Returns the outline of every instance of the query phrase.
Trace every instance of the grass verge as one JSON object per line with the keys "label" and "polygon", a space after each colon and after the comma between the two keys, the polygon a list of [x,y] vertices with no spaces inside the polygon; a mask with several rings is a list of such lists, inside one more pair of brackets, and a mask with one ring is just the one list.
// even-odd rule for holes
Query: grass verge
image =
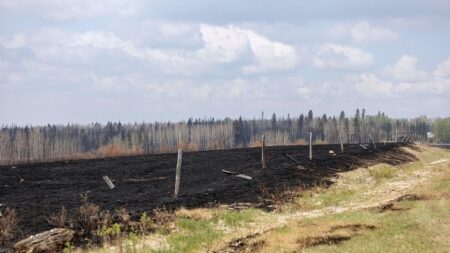
{"label": "grass verge", "polygon": [[[155,234],[150,236],[135,238],[125,238],[124,245],[134,245],[125,248],[126,252],[214,252],[239,250],[250,252],[435,252],[448,252],[450,233],[450,162],[444,162],[432,165],[432,161],[449,159],[449,151],[419,145],[419,149],[408,150],[418,157],[418,161],[399,166],[391,166],[383,164],[348,172],[342,174],[331,187],[320,186],[300,193],[276,212],[268,213],[255,209],[249,209],[241,211],[232,211],[222,208],[210,209],[178,210],[174,224],[175,230],[169,234]],[[102,252],[119,252],[116,248],[109,247]],[[409,197],[418,195],[426,197]]]}

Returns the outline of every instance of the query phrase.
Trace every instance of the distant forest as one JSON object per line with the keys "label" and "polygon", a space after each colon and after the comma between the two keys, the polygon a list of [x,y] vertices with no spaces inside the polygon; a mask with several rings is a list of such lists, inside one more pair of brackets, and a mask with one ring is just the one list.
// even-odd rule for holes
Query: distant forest
{"label": "distant forest", "polygon": [[276,117],[275,113],[266,118],[263,113],[260,118],[246,119],[239,118],[234,120],[227,118],[222,120],[210,119],[190,119],[178,123],[164,122],[123,124],[110,122],[106,124],[93,123],[88,125],[69,124],[65,125],[30,126],[2,126],[0,133],[0,164],[12,164],[28,162],[46,161],[126,155],[174,152],[179,148],[189,151],[224,149],[246,147],[256,147],[261,145],[261,136],[265,135],[266,145],[281,145],[304,144],[309,143],[309,132],[312,132],[314,144],[339,143],[341,138],[344,143],[369,143],[369,135],[377,142],[393,142],[414,135],[415,140],[428,141],[426,132],[433,132],[435,136],[433,141],[439,143],[450,143],[450,118],[438,119],[429,119],[425,117],[420,117],[413,119],[393,119],[380,112],[375,115],[366,115],[365,110],[358,110],[349,117],[343,110],[338,117],[324,115],[316,117],[311,110],[306,115]]}

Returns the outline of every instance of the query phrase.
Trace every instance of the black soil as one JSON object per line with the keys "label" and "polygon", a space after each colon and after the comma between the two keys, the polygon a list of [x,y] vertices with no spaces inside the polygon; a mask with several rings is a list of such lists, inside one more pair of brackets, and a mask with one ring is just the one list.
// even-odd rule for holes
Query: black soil
{"label": "black soil", "polygon": [[[400,149],[401,144],[378,144],[376,149],[370,148],[364,149],[358,145],[345,145],[345,153],[341,153],[339,145],[313,145],[313,161],[308,160],[308,146],[266,147],[267,169],[261,169],[260,148],[254,148],[184,153],[183,160],[180,193],[179,198],[173,198],[177,154],[146,155],[88,160],[82,160],[0,167],[0,208],[14,207],[21,218],[21,228],[25,235],[49,229],[45,216],[56,213],[64,206],[73,214],[81,204],[81,194],[87,194],[89,201],[96,203],[103,209],[113,210],[124,206],[135,215],[145,211],[150,212],[156,208],[164,207],[171,209],[181,206],[191,207],[242,202],[261,204],[268,193],[281,192],[286,189],[299,186],[307,188],[322,182],[327,182],[339,172],[346,171],[379,163],[400,164],[415,160],[414,156]],[[221,170],[227,170],[251,176],[253,180],[247,180],[224,174]],[[117,188],[111,190],[102,178],[105,174],[112,179]],[[285,157],[284,152],[293,157],[307,170],[298,170],[296,164]],[[330,149],[336,152],[335,156],[329,153]]]}

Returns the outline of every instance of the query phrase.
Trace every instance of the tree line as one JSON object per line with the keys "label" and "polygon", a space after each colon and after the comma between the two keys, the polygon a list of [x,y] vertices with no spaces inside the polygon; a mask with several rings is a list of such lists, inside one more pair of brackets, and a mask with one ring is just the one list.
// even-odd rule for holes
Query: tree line
{"label": "tree line", "polygon": [[94,123],[87,125],[70,124],[66,125],[24,126],[2,126],[0,133],[0,164],[10,164],[28,162],[45,161],[140,154],[148,154],[174,152],[179,148],[190,151],[209,150],[260,146],[261,135],[265,135],[266,145],[280,145],[305,144],[309,142],[309,133],[312,132],[314,144],[339,143],[341,139],[345,143],[369,143],[369,135],[377,142],[387,142],[396,141],[408,135],[414,134],[417,139],[426,140],[427,132],[434,131],[437,142],[450,142],[450,118],[432,120],[425,117],[421,117],[413,119],[393,119],[380,112],[375,115],[366,115],[366,111],[357,109],[355,113],[349,116],[342,111],[339,116],[315,116],[311,109],[307,113],[292,117],[290,115],[279,117],[274,114],[266,118],[263,112],[260,118],[246,119],[239,118],[234,120],[227,118],[222,120],[210,119],[190,119],[176,123],[168,122],[140,123],[126,124],[109,122],[105,124]]}

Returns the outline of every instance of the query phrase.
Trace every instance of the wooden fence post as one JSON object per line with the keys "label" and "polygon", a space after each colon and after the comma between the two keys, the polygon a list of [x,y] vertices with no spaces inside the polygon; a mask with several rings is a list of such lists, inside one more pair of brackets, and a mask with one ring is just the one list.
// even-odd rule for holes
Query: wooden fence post
{"label": "wooden fence post", "polygon": [[108,176],[103,176],[104,181],[105,181],[111,190],[115,188],[115,186]]}
{"label": "wooden fence post", "polygon": [[181,175],[182,157],[183,151],[182,149],[178,149],[177,163],[176,170],[175,188],[174,196],[177,197],[178,197],[179,192],[180,180]]}
{"label": "wooden fence post", "polygon": [[370,134],[369,133],[369,137],[372,142],[375,149],[376,149],[376,145],[374,141],[374,140]]}
{"label": "wooden fence post", "polygon": [[261,154],[261,158],[262,168],[265,169],[266,169],[266,166],[264,154],[265,140],[265,135],[262,135],[262,141]]}
{"label": "wooden fence post", "polygon": [[309,159],[312,160],[312,132],[310,132],[309,145]]}
{"label": "wooden fence post", "polygon": [[341,152],[344,152],[344,148],[343,143],[341,131],[339,129],[339,134],[340,142]]}

